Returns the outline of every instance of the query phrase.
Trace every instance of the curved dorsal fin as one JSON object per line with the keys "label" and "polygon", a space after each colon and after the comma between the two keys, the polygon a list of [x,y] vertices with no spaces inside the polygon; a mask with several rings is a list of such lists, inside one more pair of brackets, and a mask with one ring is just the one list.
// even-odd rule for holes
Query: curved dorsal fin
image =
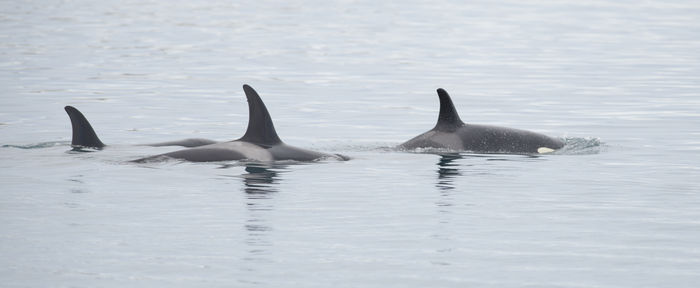
{"label": "curved dorsal fin", "polygon": [[448,129],[463,125],[464,124],[460,118],[448,93],[444,89],[440,88],[437,91],[440,101],[440,110],[438,120],[436,125],[434,129]]}
{"label": "curved dorsal fin", "polygon": [[247,98],[249,109],[249,120],[247,130],[244,136],[238,140],[246,141],[257,144],[268,145],[277,144],[282,142],[276,132],[270,115],[259,95],[253,88],[248,85],[242,85]]}
{"label": "curved dorsal fin", "polygon": [[80,111],[75,108],[71,106],[65,106],[64,108],[70,118],[72,127],[72,139],[71,146],[78,147],[84,147],[101,148],[105,146],[100,140],[96,134],[92,127],[88,121]]}

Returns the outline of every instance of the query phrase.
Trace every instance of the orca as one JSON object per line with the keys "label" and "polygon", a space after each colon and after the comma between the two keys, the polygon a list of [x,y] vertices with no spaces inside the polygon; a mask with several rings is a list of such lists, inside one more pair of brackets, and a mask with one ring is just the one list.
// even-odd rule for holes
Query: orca
{"label": "orca", "polygon": [[213,144],[219,142],[214,140],[199,138],[187,138],[187,139],[171,141],[162,142],[146,144],[141,144],[141,146],[161,147],[164,146],[181,146],[190,148]]}
{"label": "orca", "polygon": [[[71,146],[76,149],[87,148],[97,149],[100,150],[106,146],[99,138],[91,125],[85,116],[77,109],[71,106],[65,106],[64,108],[68,115],[71,121],[72,131],[72,137]],[[142,146],[175,146],[194,147],[216,143],[216,141],[206,139],[194,138],[150,144],[142,144]]]}
{"label": "orca", "polygon": [[207,162],[241,160],[257,162],[267,162],[288,160],[293,161],[312,161],[324,159],[349,160],[344,155],[330,154],[308,150],[285,144],[279,137],[275,129],[270,115],[262,100],[256,91],[248,85],[243,85],[243,89],[247,98],[249,113],[249,120],[247,129],[244,135],[240,138],[232,141],[216,143],[157,155],[135,160],[134,162],[140,163],[164,160],[170,158],[196,162]]}
{"label": "orca", "polygon": [[553,152],[558,149],[562,148],[565,144],[562,140],[537,133],[524,130],[487,125],[471,124],[464,123],[459,116],[449,94],[440,87],[437,91],[440,102],[440,109],[437,123],[434,128],[403,143],[397,147],[401,150],[412,150],[420,148],[434,148],[458,151],[467,151],[477,153],[529,154],[540,154]]}
{"label": "orca", "polygon": [[106,146],[98,137],[91,125],[84,115],[77,109],[71,106],[65,106],[64,109],[68,114],[71,121],[72,131],[72,137],[71,146],[75,148],[90,148],[101,149]]}

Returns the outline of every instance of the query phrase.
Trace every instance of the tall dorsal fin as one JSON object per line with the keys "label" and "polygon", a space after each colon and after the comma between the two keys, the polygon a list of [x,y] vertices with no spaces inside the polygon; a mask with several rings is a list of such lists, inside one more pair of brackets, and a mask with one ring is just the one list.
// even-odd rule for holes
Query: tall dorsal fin
{"label": "tall dorsal fin", "polygon": [[75,147],[82,147],[101,148],[105,146],[100,140],[93,129],[89,122],[81,112],[75,108],[71,106],[65,106],[65,110],[69,116],[71,121],[72,129],[72,140],[71,145]]}
{"label": "tall dorsal fin", "polygon": [[447,129],[454,128],[460,126],[464,124],[460,118],[448,93],[444,89],[440,88],[437,91],[440,101],[440,110],[438,120],[436,125],[434,129]]}
{"label": "tall dorsal fin", "polygon": [[249,119],[247,131],[243,137],[238,139],[256,144],[269,145],[277,144],[282,142],[278,136],[275,129],[270,115],[259,95],[253,88],[248,85],[242,85],[247,98],[249,109]]}

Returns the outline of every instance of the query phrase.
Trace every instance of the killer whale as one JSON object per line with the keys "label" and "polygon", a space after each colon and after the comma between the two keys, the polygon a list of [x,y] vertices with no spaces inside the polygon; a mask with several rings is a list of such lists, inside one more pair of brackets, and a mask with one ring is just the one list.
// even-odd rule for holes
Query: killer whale
{"label": "killer whale", "polygon": [[495,126],[464,123],[459,116],[450,96],[444,89],[438,88],[437,92],[440,102],[440,110],[437,123],[432,129],[409,140],[399,145],[398,148],[402,150],[408,150],[420,148],[435,148],[482,153],[527,154],[548,153],[563,147],[565,143],[561,140],[541,134],[524,130]]}
{"label": "killer whale", "polygon": [[77,109],[71,106],[65,106],[64,109],[67,113],[71,121],[72,131],[72,137],[71,146],[75,148],[91,148],[100,149],[106,146],[99,138],[86,117]]}
{"label": "killer whale", "polygon": [[270,115],[264,103],[256,91],[248,85],[242,85],[247,99],[249,111],[249,119],[246,132],[241,138],[231,141],[217,143],[195,147],[143,158],[133,161],[139,163],[155,161],[171,158],[195,162],[205,162],[222,161],[243,160],[261,162],[267,162],[284,160],[299,161],[311,161],[323,159],[349,160],[345,156],[308,150],[285,144],[279,137],[275,129]]}
{"label": "killer whale", "polygon": [[[77,149],[84,148],[101,149],[106,146],[99,138],[88,120],[79,110],[72,106],[65,106],[64,109],[67,113],[71,121],[72,131],[72,137],[71,146]],[[198,138],[187,138],[189,139],[148,144],[140,144],[143,146],[173,146],[194,147],[216,143],[216,141]]]}

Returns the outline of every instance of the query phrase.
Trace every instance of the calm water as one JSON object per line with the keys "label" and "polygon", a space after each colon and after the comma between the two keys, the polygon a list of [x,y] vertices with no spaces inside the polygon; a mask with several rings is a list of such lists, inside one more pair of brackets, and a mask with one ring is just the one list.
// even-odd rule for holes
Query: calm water
{"label": "calm water", "polygon": [[[700,18],[697,1],[402,1],[395,4],[358,1],[4,1],[0,2],[0,210],[0,281],[7,287],[693,287],[700,281]],[[229,140],[242,136],[247,123],[247,107],[241,87],[245,82],[256,88],[268,106],[282,140],[292,145],[351,156],[351,161],[302,164],[189,163],[173,162],[136,165],[126,161],[179,148],[138,148],[135,144],[195,137]],[[526,129],[568,139],[569,145],[559,154],[542,156],[396,152],[389,148],[431,128],[438,115],[437,87],[449,90],[464,121]],[[73,104],[84,112],[109,148],[95,153],[70,153],[70,123],[62,107]]]}

